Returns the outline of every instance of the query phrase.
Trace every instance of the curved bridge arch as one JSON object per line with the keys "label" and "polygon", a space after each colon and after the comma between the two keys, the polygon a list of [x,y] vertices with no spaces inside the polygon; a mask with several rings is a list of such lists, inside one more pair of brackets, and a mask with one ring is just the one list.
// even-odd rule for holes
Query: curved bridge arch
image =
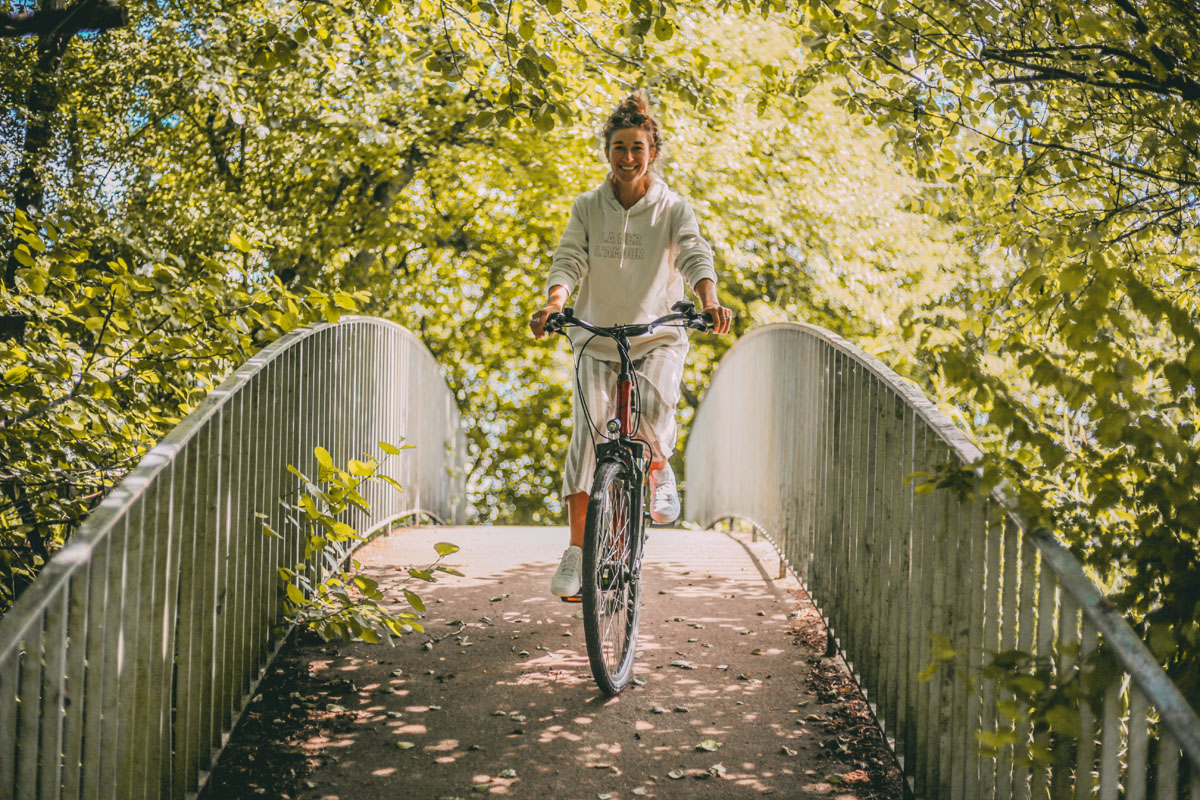
{"label": "curved bridge arch", "polygon": [[[354,510],[346,521],[366,534],[418,512],[455,524],[465,518],[465,439],[457,406],[429,352],[411,332],[379,318],[345,317],[340,323],[315,325],[290,332],[248,360],[159,443],[104,500],[0,623],[0,795],[24,797],[181,797],[197,788],[281,642],[277,568],[301,561],[301,535],[283,522],[278,500],[300,488],[287,465],[315,473],[314,446],[324,446],[338,463],[368,453],[379,456],[378,441],[414,444],[387,472],[405,487],[404,493],[376,484],[363,488],[371,511]],[[286,539],[264,537],[259,513]]]}

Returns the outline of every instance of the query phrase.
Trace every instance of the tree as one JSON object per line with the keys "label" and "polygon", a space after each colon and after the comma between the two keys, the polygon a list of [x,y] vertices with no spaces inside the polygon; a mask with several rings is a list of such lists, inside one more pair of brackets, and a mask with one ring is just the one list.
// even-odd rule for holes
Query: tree
{"label": "tree", "polygon": [[[441,363],[461,405],[471,441],[473,501],[482,522],[546,521],[557,518],[558,469],[567,438],[569,359],[564,347],[533,344],[525,327],[573,196],[604,178],[595,130],[623,91],[647,86],[669,133],[665,178],[692,200],[718,255],[723,291],[746,326],[782,315],[817,319],[884,348],[916,299],[944,288],[947,276],[965,262],[946,228],[923,214],[894,208],[913,184],[876,151],[882,141],[820,94],[776,107],[765,101],[798,61],[794,32],[761,16],[675,5],[443,4],[350,6],[253,2],[232,8],[207,1],[129,6],[130,28],[80,40],[67,54],[46,192],[54,203],[22,229],[47,243],[45,254],[26,248],[33,271],[4,302],[29,305],[39,315],[28,348],[0,352],[6,371],[21,359],[50,365],[58,338],[85,364],[96,343],[87,328],[54,312],[55,303],[76,304],[76,288],[56,265],[76,248],[97,275],[87,319],[101,316],[114,286],[147,279],[154,285],[119,308],[128,331],[106,333],[114,360],[132,343],[137,387],[110,404],[129,413],[108,427],[135,432],[124,442],[98,426],[87,446],[104,477],[83,494],[70,494],[66,473],[38,477],[53,485],[21,522],[15,499],[2,509],[12,547],[24,547],[31,524],[69,519],[46,540],[51,553],[107,484],[237,361],[289,325],[321,317],[349,300],[417,331]],[[686,388],[690,405],[702,394],[706,372],[728,343],[698,340]],[[27,51],[2,50],[2,90],[15,102],[30,73]],[[28,441],[71,441],[65,420],[51,415],[37,434],[12,430],[11,448]],[[155,371],[170,377],[160,385],[189,388],[168,402],[141,400]],[[184,325],[196,341],[182,345],[144,330]],[[84,413],[85,399],[78,391],[55,407]],[[30,370],[27,391],[50,385],[42,371]],[[173,282],[153,283],[160,263],[174,270]],[[23,474],[12,473],[20,492],[35,492]],[[213,354],[211,359],[182,358],[181,348]],[[870,184],[872,198],[851,188]],[[198,287],[191,300],[176,289]]]}

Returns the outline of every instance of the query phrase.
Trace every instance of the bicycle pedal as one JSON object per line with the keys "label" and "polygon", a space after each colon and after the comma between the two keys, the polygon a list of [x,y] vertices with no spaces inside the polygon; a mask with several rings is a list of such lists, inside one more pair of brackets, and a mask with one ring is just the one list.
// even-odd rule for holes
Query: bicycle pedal
{"label": "bicycle pedal", "polygon": [[576,595],[572,596],[565,596],[560,598],[562,602],[571,603],[581,603],[582,599],[581,595]]}

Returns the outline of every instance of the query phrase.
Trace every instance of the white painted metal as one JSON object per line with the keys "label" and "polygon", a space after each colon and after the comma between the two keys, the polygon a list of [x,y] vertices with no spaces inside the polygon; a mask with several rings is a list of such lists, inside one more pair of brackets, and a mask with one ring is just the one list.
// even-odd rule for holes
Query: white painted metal
{"label": "white painted metal", "polygon": [[[686,519],[708,526],[730,517],[744,519],[769,536],[806,586],[889,737],[915,796],[935,798],[1119,797],[1147,797],[1147,776],[1154,775],[1153,795],[1176,800],[1200,787],[1200,719],[1123,618],[1112,608],[1072,556],[1049,532],[1029,527],[1002,490],[982,497],[949,489],[917,490],[927,477],[973,464],[981,453],[917,388],[845,340],[814,325],[786,323],[760,328],[743,337],[724,358],[693,422],[687,445]],[[1019,740],[1047,748],[1047,765],[1014,764],[1010,745],[997,760],[981,756],[973,738],[978,729],[1006,722],[995,702],[1013,700],[1015,695],[981,679],[980,668],[990,653],[1015,649],[1034,654],[1055,669],[1058,685],[1087,676],[1091,653],[1109,652],[1124,671],[1112,685],[1092,687],[1078,722],[1088,740],[1074,742],[1060,732],[1035,731],[1024,719],[1013,725]],[[926,681],[917,676],[932,663],[935,640],[949,653]]]}
{"label": "white painted metal", "polygon": [[406,486],[406,493],[371,491],[372,508],[347,520],[369,533],[408,515],[422,513],[452,524],[465,519],[465,436],[455,402],[430,354],[412,333],[381,319],[354,317],[290,332],[251,358],[166,436],[104,500],[0,623],[0,797],[73,799],[78,797],[175,798],[196,791],[281,641],[272,631],[280,619],[276,568],[296,563],[301,549],[298,534],[283,542],[263,536],[256,512],[267,514],[275,531],[287,532],[277,503],[298,485],[287,464],[314,473],[313,447],[325,446],[337,460],[382,455],[378,441],[417,443],[384,469]]}

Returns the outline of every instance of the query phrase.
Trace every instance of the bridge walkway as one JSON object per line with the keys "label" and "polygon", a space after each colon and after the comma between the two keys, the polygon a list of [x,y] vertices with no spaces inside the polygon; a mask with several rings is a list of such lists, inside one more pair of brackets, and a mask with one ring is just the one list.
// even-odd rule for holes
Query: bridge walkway
{"label": "bridge walkway", "polygon": [[[273,732],[279,747],[302,750],[310,771],[290,791],[276,782],[253,722],[263,709],[290,704],[288,681],[265,682],[215,769],[207,797],[285,795],[306,800],[496,796],[547,798],[725,797],[768,793],[791,798],[902,797],[900,777],[857,692],[842,694],[852,684],[838,661],[823,656],[825,630],[793,577],[778,579],[779,557],[769,544],[746,533],[691,530],[652,531],[648,549],[647,580],[635,684],[618,698],[604,698],[590,678],[578,607],[547,595],[548,581],[567,536],[564,528],[450,527],[400,530],[367,546],[358,556],[380,582],[395,577],[395,567],[419,563],[438,541],[450,541],[463,548],[451,558],[466,577],[447,576],[421,592],[428,606],[427,635],[411,634],[395,646],[322,642],[314,636],[298,637],[288,653],[316,679],[317,692],[299,692],[297,699],[308,709],[298,724]],[[697,749],[710,740],[718,750]]]}

